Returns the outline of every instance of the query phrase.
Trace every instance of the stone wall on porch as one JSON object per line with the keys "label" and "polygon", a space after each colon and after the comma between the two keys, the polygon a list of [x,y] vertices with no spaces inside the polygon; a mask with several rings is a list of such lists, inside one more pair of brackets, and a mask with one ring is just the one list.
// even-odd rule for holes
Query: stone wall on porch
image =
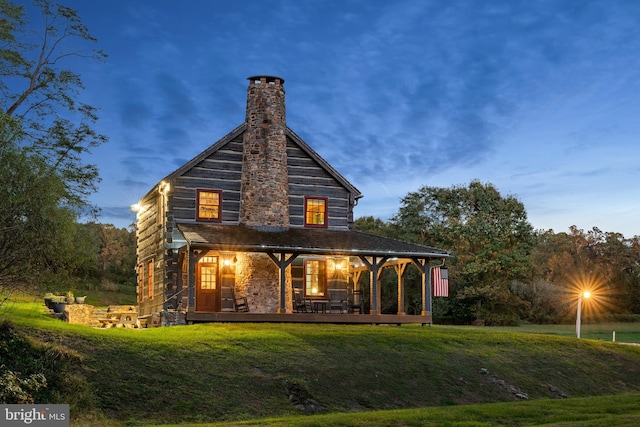
{"label": "stone wall on porch", "polygon": [[[235,292],[237,296],[247,296],[250,312],[255,313],[276,313],[279,306],[279,270],[273,261],[265,253],[238,253],[237,255]],[[290,269],[287,269],[286,284],[286,294],[285,298],[286,302],[287,310],[291,311],[291,278]]]}

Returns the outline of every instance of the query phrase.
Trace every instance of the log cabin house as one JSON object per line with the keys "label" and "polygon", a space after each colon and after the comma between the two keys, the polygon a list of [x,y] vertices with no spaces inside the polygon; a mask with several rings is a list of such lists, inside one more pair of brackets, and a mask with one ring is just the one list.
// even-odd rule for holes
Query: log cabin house
{"label": "log cabin house", "polygon": [[[246,121],[193,159],[161,180],[137,203],[137,268],[139,316],[150,318],[153,326],[212,321],[328,322],[339,323],[431,323],[431,303],[430,268],[449,256],[444,250],[353,231],[353,209],[362,194],[286,125],[284,79],[271,76],[249,77],[246,113]],[[422,312],[416,316],[405,315],[403,274],[408,264],[414,264],[422,274]],[[381,314],[379,279],[384,268],[394,268],[398,278],[398,314]],[[363,290],[359,278],[364,274],[370,277]],[[368,312],[364,313],[363,295],[368,297]]]}

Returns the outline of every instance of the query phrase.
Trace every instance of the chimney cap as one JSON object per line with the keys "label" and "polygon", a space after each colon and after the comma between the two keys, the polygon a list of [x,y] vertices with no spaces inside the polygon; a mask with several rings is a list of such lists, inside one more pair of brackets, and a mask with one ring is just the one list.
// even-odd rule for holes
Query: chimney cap
{"label": "chimney cap", "polygon": [[280,77],[275,76],[263,75],[255,75],[257,76],[253,76],[246,78],[249,80],[253,83],[256,82],[260,81],[265,78],[266,83],[273,83],[278,84],[278,80],[280,84],[284,84],[284,79]]}

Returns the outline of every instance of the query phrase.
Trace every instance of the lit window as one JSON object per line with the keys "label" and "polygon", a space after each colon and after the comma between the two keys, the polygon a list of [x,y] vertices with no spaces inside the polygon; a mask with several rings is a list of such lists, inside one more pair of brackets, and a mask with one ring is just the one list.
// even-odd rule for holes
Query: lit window
{"label": "lit window", "polygon": [[316,198],[306,197],[305,200],[305,226],[314,227],[327,227],[327,198]]}
{"label": "lit window", "polygon": [[317,297],[324,297],[326,294],[326,260],[306,260],[305,265],[305,295],[310,298]]}
{"label": "lit window", "polygon": [[218,257],[212,256],[206,256],[201,258],[198,264],[199,269],[200,273],[200,289],[205,290],[213,290],[217,289],[218,261]]}
{"label": "lit window", "polygon": [[144,266],[145,265],[141,264],[138,267],[138,273],[137,277],[138,281],[138,302],[142,302],[143,301],[144,293]]}
{"label": "lit window", "polygon": [[211,190],[197,190],[197,220],[206,221],[221,221],[220,209],[221,205],[221,191]]}
{"label": "lit window", "polygon": [[157,199],[156,221],[157,224],[162,224],[162,219],[164,215],[164,208],[163,197],[158,196]]}
{"label": "lit window", "polygon": [[149,260],[148,263],[147,279],[148,293],[148,299],[152,299],[154,295],[153,292],[153,260]]}

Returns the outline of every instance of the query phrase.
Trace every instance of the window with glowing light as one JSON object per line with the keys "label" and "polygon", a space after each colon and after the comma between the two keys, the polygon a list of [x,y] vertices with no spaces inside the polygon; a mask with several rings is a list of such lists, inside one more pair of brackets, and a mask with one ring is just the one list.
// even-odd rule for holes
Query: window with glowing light
{"label": "window with glowing light", "polygon": [[217,289],[218,265],[218,256],[205,256],[198,261],[198,266],[200,274],[200,289],[205,290],[213,290]]}
{"label": "window with glowing light", "polygon": [[147,281],[148,291],[148,298],[152,300],[154,295],[153,290],[153,259],[152,259],[148,261]]}
{"label": "window with glowing light", "polygon": [[138,302],[142,302],[144,297],[144,278],[145,280],[144,271],[144,266],[143,264],[139,264],[138,269],[137,282],[138,280],[138,291],[137,295],[138,299]]}
{"label": "window with glowing light", "polygon": [[312,260],[306,260],[304,265],[305,269],[305,294],[307,297],[314,298],[314,297],[321,298],[325,297],[327,284],[326,271],[326,260],[310,259]]}
{"label": "window with glowing light", "polygon": [[197,202],[196,211],[197,220],[204,221],[210,221],[217,222],[221,221],[221,205],[222,193],[218,190],[197,190]]}
{"label": "window with glowing light", "polygon": [[305,197],[305,226],[310,227],[327,227],[327,198]]}
{"label": "window with glowing light", "polygon": [[162,219],[164,215],[164,207],[163,198],[162,196],[158,196],[156,200],[156,224],[162,224]]}

